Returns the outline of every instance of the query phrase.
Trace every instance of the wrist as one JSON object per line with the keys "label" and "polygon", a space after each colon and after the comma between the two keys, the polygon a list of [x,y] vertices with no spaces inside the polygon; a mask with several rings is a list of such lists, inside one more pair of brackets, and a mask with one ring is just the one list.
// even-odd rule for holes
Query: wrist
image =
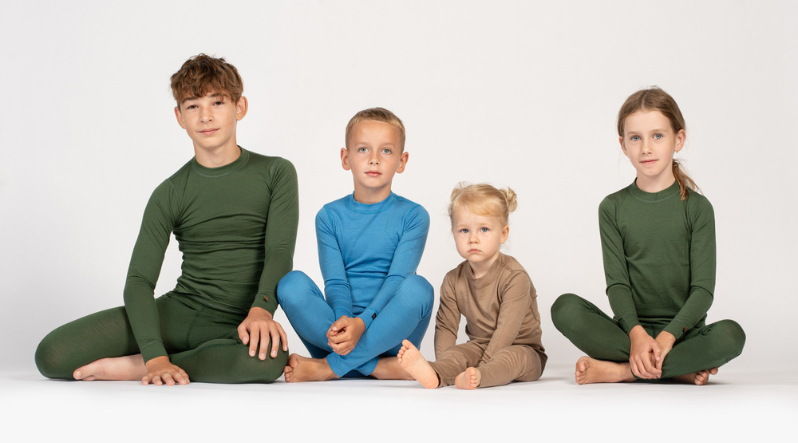
{"label": "wrist", "polygon": [[248,316],[264,316],[268,318],[270,320],[274,319],[273,318],[272,314],[267,310],[260,307],[252,307],[249,312]]}
{"label": "wrist", "polygon": [[149,360],[145,363],[145,366],[149,369],[155,366],[162,364],[169,364],[170,362],[169,357],[167,356],[158,356],[160,357],[155,357]]}

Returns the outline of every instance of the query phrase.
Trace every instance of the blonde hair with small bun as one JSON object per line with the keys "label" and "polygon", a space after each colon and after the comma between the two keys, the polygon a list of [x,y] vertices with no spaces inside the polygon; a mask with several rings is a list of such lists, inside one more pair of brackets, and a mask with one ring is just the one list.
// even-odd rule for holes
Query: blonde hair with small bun
{"label": "blonde hair with small bun", "polygon": [[483,216],[492,216],[499,217],[504,225],[508,225],[509,218],[509,214],[517,209],[517,194],[510,188],[502,189],[498,189],[489,184],[468,184],[462,181],[452,192],[448,213],[452,222],[454,213],[458,208],[465,207],[472,213]]}

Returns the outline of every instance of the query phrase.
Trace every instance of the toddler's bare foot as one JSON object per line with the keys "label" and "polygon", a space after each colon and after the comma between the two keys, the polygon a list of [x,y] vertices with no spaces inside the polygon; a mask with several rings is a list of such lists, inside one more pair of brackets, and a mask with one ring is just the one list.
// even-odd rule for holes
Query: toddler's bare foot
{"label": "toddler's bare foot", "polygon": [[707,384],[710,375],[715,375],[718,373],[718,369],[719,368],[715,367],[710,369],[700,371],[696,373],[687,374],[680,376],[674,377],[673,380],[679,382],[683,383],[699,385],[703,385]]}
{"label": "toddler's bare foot", "polygon": [[331,369],[326,359],[315,359],[303,357],[296,354],[291,354],[289,358],[288,365],[284,369],[286,383],[287,382],[327,381],[338,377]]}
{"label": "toddler's bare foot", "polygon": [[584,356],[579,359],[576,364],[575,377],[576,382],[581,385],[591,383],[620,382],[631,381],[635,380],[630,368],[629,363],[619,363],[599,360]]}
{"label": "toddler's bare foot", "polygon": [[473,367],[469,367],[463,372],[458,375],[455,379],[455,386],[459,389],[472,390],[476,389],[479,385],[481,380],[481,374],[479,370]]}
{"label": "toddler's bare foot", "polygon": [[73,377],[77,380],[89,381],[100,380],[125,381],[136,381],[140,380],[148,373],[141,354],[112,358],[106,358],[100,359],[79,368],[73,372]]}
{"label": "toddler's bare foot", "polygon": [[416,380],[412,376],[405,371],[400,364],[397,357],[384,357],[379,359],[376,367],[370,376],[383,380]]}
{"label": "toddler's bare foot", "polygon": [[424,388],[433,389],[439,387],[439,382],[437,374],[425,359],[418,349],[408,340],[403,340],[402,347],[397,355],[397,360],[403,370],[420,383]]}

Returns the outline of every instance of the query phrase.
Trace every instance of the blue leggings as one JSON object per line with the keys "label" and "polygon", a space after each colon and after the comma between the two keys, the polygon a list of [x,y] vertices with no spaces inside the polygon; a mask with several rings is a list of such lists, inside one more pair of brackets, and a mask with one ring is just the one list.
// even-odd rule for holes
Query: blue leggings
{"label": "blue leggings", "polygon": [[[428,326],[433,305],[434,291],[431,285],[422,277],[417,275],[408,276],[400,286],[394,296],[366,330],[353,350],[344,356],[334,353],[328,344],[326,333],[336,319],[333,309],[327,304],[322,293],[318,287],[307,275],[300,271],[292,271],[279,282],[277,293],[278,301],[295,330],[313,358],[326,358],[333,372],[340,377],[347,376],[370,375],[375,369],[379,358],[385,356],[396,356],[401,346],[402,340],[407,339],[419,348]],[[353,314],[359,314],[362,310]]]}

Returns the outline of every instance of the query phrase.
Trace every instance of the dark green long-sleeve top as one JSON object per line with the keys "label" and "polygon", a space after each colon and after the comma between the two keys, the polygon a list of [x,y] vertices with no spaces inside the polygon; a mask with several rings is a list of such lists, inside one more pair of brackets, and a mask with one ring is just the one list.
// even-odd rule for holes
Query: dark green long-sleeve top
{"label": "dark green long-sleeve top", "polygon": [[154,292],[170,237],[173,232],[183,255],[182,273],[173,292],[183,294],[215,310],[239,314],[244,318],[251,307],[261,307],[273,314],[277,307],[276,288],[280,279],[291,270],[298,223],[298,193],[296,172],[290,161],[277,157],[267,157],[241,149],[240,157],[230,164],[217,168],[206,168],[193,159],[155,189],[145,209],[140,232],[133,251],[124,291],[125,307],[136,339],[145,362],[155,357],[167,355],[161,337]]}
{"label": "dark green long-sleeve top", "polygon": [[607,293],[615,318],[627,333],[640,322],[666,324],[665,329],[678,339],[687,330],[706,318],[706,314],[713,301],[716,265],[716,245],[713,207],[705,197],[692,191],[684,202],[680,199],[678,182],[657,193],[644,192],[634,184],[606,197],[599,206],[599,220]]}

